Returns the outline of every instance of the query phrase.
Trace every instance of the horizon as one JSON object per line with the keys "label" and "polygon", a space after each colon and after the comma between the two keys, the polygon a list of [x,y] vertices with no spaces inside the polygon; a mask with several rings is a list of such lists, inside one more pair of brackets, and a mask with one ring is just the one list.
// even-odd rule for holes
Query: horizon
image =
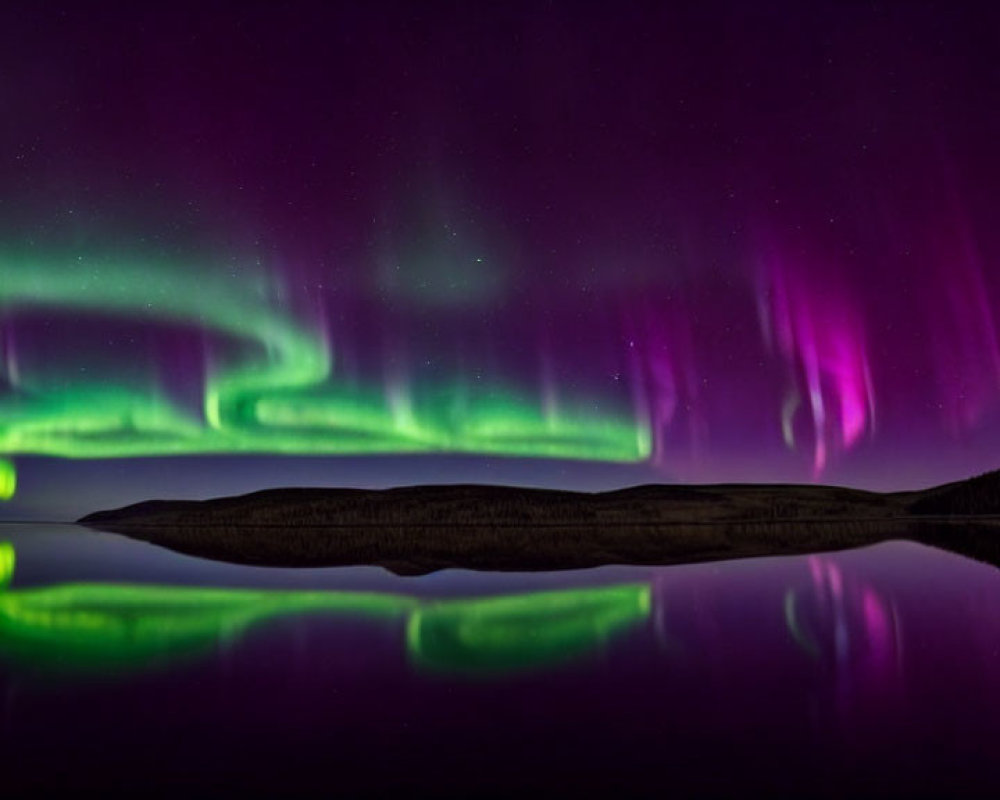
{"label": "horizon", "polygon": [[0,514],[0,524],[77,524],[87,515],[104,511],[114,511],[152,502],[197,502],[236,498],[274,492],[306,490],[354,490],[374,492],[459,487],[474,489],[525,489],[543,492],[550,491],[589,495],[606,494],[648,487],[679,488],[735,488],[754,487],[795,489],[803,488],[845,489],[884,495],[917,493],[977,479],[1000,471],[996,469],[970,475],[956,480],[916,487],[883,491],[839,484],[810,482],[656,482],[634,483],[609,488],[581,489],[510,483],[490,483],[459,481],[436,483],[407,483],[382,486],[312,485],[277,485],[222,495],[200,496],[153,496],[127,502],[114,506],[86,509],[65,518],[54,518],[39,516],[46,513],[41,509],[22,517]]}

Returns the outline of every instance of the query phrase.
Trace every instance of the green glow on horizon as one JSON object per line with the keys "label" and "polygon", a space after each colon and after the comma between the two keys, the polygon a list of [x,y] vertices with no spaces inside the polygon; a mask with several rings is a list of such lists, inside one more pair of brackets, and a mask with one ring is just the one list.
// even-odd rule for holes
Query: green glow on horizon
{"label": "green glow on horizon", "polygon": [[[412,662],[437,671],[494,674],[567,662],[607,643],[612,636],[648,617],[651,591],[647,585],[625,585],[428,602],[411,596],[370,592],[261,590],[235,588],[83,583],[0,591],[0,655],[38,671],[81,675],[140,670],[204,655],[216,647],[233,644],[252,627],[276,618],[306,614],[342,615],[405,625],[405,640]],[[14,568],[14,548],[8,543],[0,543],[0,588],[8,585]]]}
{"label": "green glow on horizon", "polygon": [[635,462],[648,457],[652,440],[647,425],[625,409],[598,410],[570,397],[555,410],[526,392],[501,384],[482,386],[455,377],[436,386],[354,387],[337,380],[332,349],[319,326],[305,324],[258,287],[243,287],[207,272],[189,272],[161,262],[87,261],[83,268],[75,259],[0,256],[0,316],[37,308],[131,320],[139,324],[166,324],[197,328],[227,342],[240,343],[242,354],[207,366],[201,413],[179,408],[163,389],[152,385],[144,390],[119,382],[42,380],[7,364],[7,380],[14,390],[0,396],[0,499],[9,499],[15,488],[14,467],[2,455],[33,454],[72,458],[109,458],[160,455],[257,453],[295,454],[461,453]]}

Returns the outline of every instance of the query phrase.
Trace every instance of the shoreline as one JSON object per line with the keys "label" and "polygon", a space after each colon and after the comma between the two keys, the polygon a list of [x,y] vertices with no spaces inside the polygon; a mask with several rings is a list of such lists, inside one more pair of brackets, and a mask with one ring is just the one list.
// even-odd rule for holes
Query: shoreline
{"label": "shoreline", "polygon": [[935,547],[1000,567],[1000,520],[976,521],[954,518],[945,520],[830,519],[819,523],[756,521],[646,526],[556,526],[425,525],[313,526],[284,527],[285,536],[274,535],[279,526],[251,526],[88,525],[84,527],[125,536],[194,557],[250,566],[291,567],[381,566],[399,574],[424,574],[443,569],[518,572],[577,569],[613,565],[671,565],[828,552],[864,547],[892,540],[905,540]]}

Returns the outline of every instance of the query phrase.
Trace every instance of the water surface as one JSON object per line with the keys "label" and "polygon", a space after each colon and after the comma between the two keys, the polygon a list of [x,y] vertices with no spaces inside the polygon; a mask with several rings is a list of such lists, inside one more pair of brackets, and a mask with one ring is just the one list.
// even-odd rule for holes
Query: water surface
{"label": "water surface", "polygon": [[296,794],[382,794],[393,789],[438,796],[508,795],[532,789],[565,796],[600,790],[619,794],[991,796],[1000,791],[994,755],[1000,742],[1000,570],[915,543],[895,542],[839,553],[664,567],[615,567],[551,573],[512,574],[451,571],[403,578],[378,568],[266,569],[202,561],[118,536],[66,526],[0,525],[0,690],[5,786],[15,790],[78,786],[164,794],[202,784]]}

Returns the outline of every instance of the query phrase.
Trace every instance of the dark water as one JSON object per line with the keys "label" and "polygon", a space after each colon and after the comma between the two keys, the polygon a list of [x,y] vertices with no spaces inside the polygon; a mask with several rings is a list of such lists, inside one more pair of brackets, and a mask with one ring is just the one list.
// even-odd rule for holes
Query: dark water
{"label": "dark water", "polygon": [[4,525],[0,529],[0,687],[2,729],[0,786],[7,795],[49,788],[89,787],[126,793],[383,795],[396,790],[409,796],[589,796],[597,792],[618,796],[996,796],[1000,791],[1000,570],[913,543],[896,542],[835,554],[655,568],[622,567],[544,574],[484,574],[456,571],[404,579],[378,569],[270,570],[203,562],[120,537],[73,528]]}

